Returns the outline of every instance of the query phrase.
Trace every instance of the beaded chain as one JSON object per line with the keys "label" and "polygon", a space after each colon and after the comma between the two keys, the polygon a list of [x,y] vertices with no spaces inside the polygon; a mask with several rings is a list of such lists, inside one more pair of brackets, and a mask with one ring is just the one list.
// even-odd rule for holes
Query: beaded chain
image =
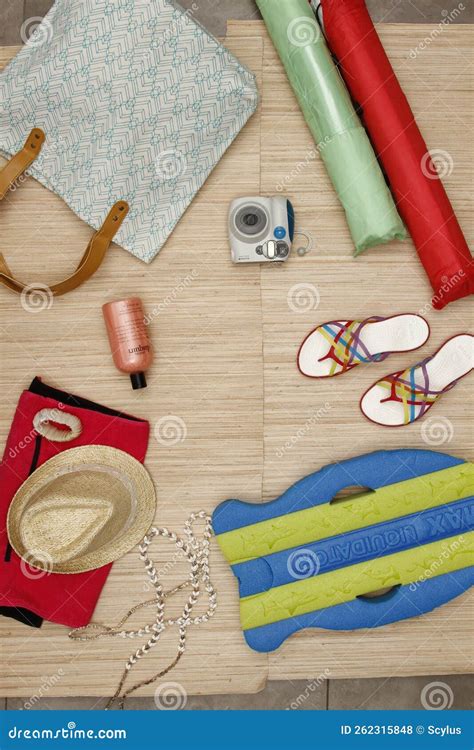
{"label": "beaded chain", "polygon": [[[117,625],[113,626],[95,623],[70,631],[69,636],[72,640],[90,641],[106,636],[126,638],[150,637],[144,645],[130,655],[116,691],[105,707],[107,711],[118,699],[119,708],[123,709],[125,698],[139,688],[152,683],[166,674],[175,667],[185,652],[186,646],[187,628],[191,625],[198,625],[207,622],[214,614],[217,607],[217,595],[210,576],[209,557],[212,532],[211,518],[204,510],[190,515],[184,526],[185,539],[180,538],[177,534],[165,528],[152,527],[139,545],[139,553],[155,593],[154,598],[138,604],[131,608]],[[127,677],[134,665],[154,647],[165,629],[175,624],[178,628],[179,639],[177,655],[166,668],[149,679],[136,684],[120,695]],[[172,541],[188,561],[191,569],[189,579],[169,591],[165,591],[159,579],[155,565],[149,555],[149,547],[154,537],[162,537]],[[190,585],[191,591],[180,616],[176,618],[165,619],[165,600],[174,594]],[[152,605],[156,606],[156,616],[154,622],[136,630],[122,629],[125,622],[138,610]],[[209,603],[207,611],[199,616],[192,617],[192,611],[199,599],[203,588],[207,595]],[[196,538],[193,527],[198,518],[206,523],[201,541]]]}

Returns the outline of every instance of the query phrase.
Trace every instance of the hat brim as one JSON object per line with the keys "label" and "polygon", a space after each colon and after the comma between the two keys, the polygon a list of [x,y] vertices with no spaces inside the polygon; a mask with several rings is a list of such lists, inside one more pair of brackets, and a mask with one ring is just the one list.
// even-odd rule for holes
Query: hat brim
{"label": "hat brim", "polygon": [[[12,549],[31,566],[49,573],[72,574],[90,571],[104,566],[122,557],[141,541],[153,523],[156,510],[156,495],[154,485],[150,475],[143,465],[129,454],[116,448],[100,445],[93,445],[69,449],[48,460],[32,474],[19,488],[10,505],[7,518],[7,532]],[[95,465],[110,468],[122,475],[133,485],[136,499],[136,507],[134,515],[123,534],[119,534],[117,538],[108,540],[101,548],[60,563],[26,548],[22,540],[21,529],[22,516],[31,497],[50,483],[57,475],[70,467],[76,471],[86,464],[89,468]]]}

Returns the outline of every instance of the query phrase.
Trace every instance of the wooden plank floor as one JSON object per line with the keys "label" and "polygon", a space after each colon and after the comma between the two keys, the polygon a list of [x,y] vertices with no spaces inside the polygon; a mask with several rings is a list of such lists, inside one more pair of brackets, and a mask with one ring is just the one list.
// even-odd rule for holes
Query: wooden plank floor
{"label": "wooden plank floor", "polygon": [[[6,293],[0,294],[0,320],[2,359],[0,378],[0,442],[4,444],[18,395],[36,373],[49,383],[150,420],[152,429],[146,464],[156,482],[158,505],[156,523],[179,531],[190,512],[203,508],[210,511],[223,499],[244,492],[256,500],[261,497],[263,458],[263,386],[262,323],[259,272],[249,266],[233,267],[228,250],[226,216],[233,195],[259,193],[260,117],[257,113],[213,173],[153,266],[147,266],[117,247],[111,249],[99,273],[78,292],[56,300],[52,308],[35,315],[22,308],[19,297]],[[44,674],[65,673],[53,692],[59,695],[111,695],[135,641],[71,643],[64,628],[49,623],[36,632],[3,617],[0,626],[0,650],[4,662],[0,677],[0,694],[27,696]],[[0,206],[2,250],[19,276],[49,284],[77,263],[92,233],[61,201],[31,179]],[[189,653],[172,675],[190,693],[255,692],[261,688],[267,677],[267,658],[247,649],[238,625],[238,603],[234,579],[215,547],[212,564],[219,594],[218,617],[189,635]],[[151,334],[157,354],[146,392],[132,392],[128,378],[113,368],[103,325],[101,306],[104,301],[131,295],[140,295],[151,318]],[[134,604],[144,599],[146,579],[136,549],[115,565],[96,610],[98,621],[116,621]],[[136,682],[165,666],[176,653],[177,633],[169,631],[153,655],[136,666]],[[241,38],[230,40],[229,47],[261,80],[262,40]],[[177,418],[184,438],[175,444],[153,436],[157,420]],[[157,544],[156,558],[159,570],[175,557],[175,548]],[[175,563],[167,576],[170,586],[183,579],[186,568]],[[3,50],[1,59],[4,64],[15,50]]]}
{"label": "wooden plank floor", "polygon": [[[228,46],[259,75],[263,112],[253,118],[215,171],[158,258],[149,268],[114,247],[100,272],[84,287],[35,317],[5,292],[0,297],[2,344],[0,438],[4,443],[18,394],[34,374],[42,374],[46,381],[150,419],[153,424],[164,415],[178,416],[186,425],[187,439],[168,448],[152,439],[147,464],[156,481],[159,501],[157,523],[179,529],[188,512],[202,506],[210,510],[222,499],[233,496],[249,500],[271,499],[304,474],[343,457],[383,447],[426,447],[419,424],[401,431],[382,431],[366,422],[358,412],[354,389],[362,391],[376,376],[372,370],[320,386],[297,376],[295,350],[308,329],[329,318],[426,309],[430,290],[410,242],[368,251],[355,263],[344,219],[320,162],[314,159],[293,177],[294,168],[314,146],[261,23],[230,24]],[[313,677],[328,668],[332,677],[451,673],[471,670],[469,641],[472,609],[465,596],[429,616],[369,633],[338,634],[315,631],[297,636],[268,659],[248,651],[240,633],[235,582],[215,549],[213,553],[221,605],[213,623],[191,633],[189,654],[171,677],[192,694],[256,692],[268,678],[277,680]],[[472,242],[472,164],[452,124],[452,110],[472,137],[471,78],[457,63],[472,42],[472,28],[453,27],[411,66],[405,64],[410,50],[432,27],[382,26],[384,40],[431,144],[452,154],[455,166],[446,183],[467,235]],[[0,684],[0,695],[28,696],[44,675],[62,668],[66,674],[48,695],[110,695],[131,645],[100,642],[80,648],[67,642],[64,629],[49,624],[35,634],[5,620],[0,623],[0,652],[8,659]],[[44,269],[44,257],[51,258],[51,236],[58,250],[53,269],[58,278],[75,264],[91,232],[56,198],[31,180],[0,209],[2,225],[1,246],[15,271],[37,281],[55,281]],[[304,258],[294,257],[281,268],[232,267],[225,236],[228,200],[237,195],[276,192],[283,179],[295,204],[299,226],[314,237],[317,249]],[[142,295],[148,310],[159,309],[151,327],[158,354],[147,394],[133,394],[111,365],[99,310],[103,300],[133,293]],[[143,574],[133,552],[115,566],[97,610],[97,619],[114,620],[143,595]],[[472,391],[462,385],[437,405],[436,419],[449,420],[453,435],[439,449],[473,459],[472,433],[467,418]],[[470,303],[463,300],[442,313],[427,312],[433,332],[427,353],[453,332],[466,329]],[[134,672],[137,679],[148,676],[168,662],[176,643],[171,632],[155,653]],[[289,305],[296,285],[305,282],[319,299],[319,308],[295,313]],[[163,546],[157,558],[164,566],[171,552]],[[177,565],[168,576],[171,585],[183,570]],[[426,97],[430,87],[437,96],[436,107]],[[14,50],[2,50],[0,60],[5,62]],[[394,356],[393,369],[407,361]],[[139,694],[153,694],[153,685]]]}
{"label": "wooden plank floor", "polygon": [[[359,397],[379,375],[410,365],[410,355],[396,355],[378,368],[364,368],[343,378],[313,382],[301,376],[294,364],[298,347],[307,332],[321,322],[340,318],[361,319],[371,315],[389,315],[403,311],[422,312],[429,320],[432,334],[422,353],[434,352],[445,338],[472,327],[472,300],[463,300],[439,313],[430,309],[431,290],[410,239],[367,251],[355,261],[352,257],[352,244],[343,213],[335,198],[322,162],[314,156],[314,145],[272,44],[260,22],[264,43],[262,126],[262,194],[272,194],[283,185],[294,204],[298,226],[314,238],[316,249],[304,258],[297,257],[280,268],[262,266],[262,295],[265,386],[265,451],[263,500],[271,500],[296,480],[327,463],[382,448],[434,448],[474,460],[472,421],[473,390],[468,381],[445,398],[424,421],[400,430],[386,430],[363,419],[358,406]],[[472,665],[473,596],[468,593],[429,615],[375,630],[345,633],[314,630],[296,635],[270,657],[270,679],[309,678],[328,669],[331,677],[395,675],[466,672]],[[445,183],[470,245],[474,239],[473,208],[473,171],[470,157],[452,122],[461,123],[467,139],[473,140],[472,79],[468,63],[473,39],[473,27],[452,28],[424,53],[413,60],[409,53],[432,28],[427,26],[381,25],[381,36],[431,148],[442,148],[452,160],[454,166]],[[244,33],[245,23],[231,24],[228,33]],[[299,307],[292,304],[298,289],[306,301]],[[257,21],[247,25],[259,34]]]}

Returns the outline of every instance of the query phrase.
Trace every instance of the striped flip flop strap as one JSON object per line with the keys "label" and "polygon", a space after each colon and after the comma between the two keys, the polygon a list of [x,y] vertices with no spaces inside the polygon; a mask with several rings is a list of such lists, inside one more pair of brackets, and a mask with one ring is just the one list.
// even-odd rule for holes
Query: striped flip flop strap
{"label": "striped flip flop strap", "polygon": [[327,359],[332,359],[330,375],[346,371],[362,363],[379,362],[384,360],[390,353],[383,353],[371,354],[360,338],[365,325],[383,320],[381,317],[373,317],[360,321],[350,321],[343,323],[337,321],[321,326],[321,332],[331,346],[327,354],[318,361],[322,362]]}
{"label": "striped flip flop strap", "polygon": [[[426,365],[430,360],[428,359],[412,367],[398,372],[379,382],[380,386],[390,391],[389,396],[380,403],[386,403],[391,401],[402,403],[404,412],[404,424],[409,424],[421,416],[445,393],[453,388],[458,381],[454,381],[441,390],[431,389],[429,376]],[[416,407],[420,407],[420,412],[416,411]]]}

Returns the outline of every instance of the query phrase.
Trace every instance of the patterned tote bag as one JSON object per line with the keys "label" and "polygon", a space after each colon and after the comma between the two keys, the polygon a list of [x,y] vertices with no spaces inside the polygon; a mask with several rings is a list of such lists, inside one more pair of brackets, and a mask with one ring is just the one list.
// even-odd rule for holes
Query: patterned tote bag
{"label": "patterned tote bag", "polygon": [[[179,6],[167,0],[57,0],[24,47],[0,76],[0,153],[11,160],[0,174],[0,199],[12,183],[24,170],[62,198],[80,218],[99,232],[74,275],[52,293],[61,294],[82,282],[99,264],[112,237],[123,248],[147,263],[155,257],[200,187],[257,106],[258,96],[253,74]],[[0,280],[16,292],[25,287],[16,281],[2,258],[0,262]],[[106,216],[106,232],[100,231]]]}

